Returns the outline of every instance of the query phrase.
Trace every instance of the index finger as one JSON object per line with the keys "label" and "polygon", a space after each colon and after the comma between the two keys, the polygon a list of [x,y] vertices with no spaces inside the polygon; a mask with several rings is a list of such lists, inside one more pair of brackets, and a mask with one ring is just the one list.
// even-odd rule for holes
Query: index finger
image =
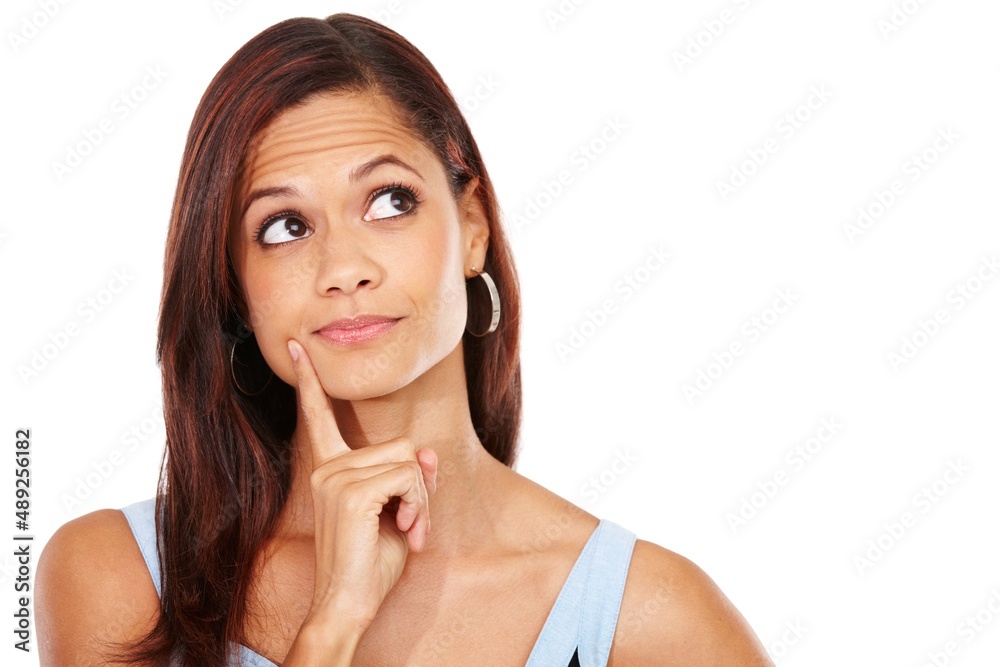
{"label": "index finger", "polygon": [[325,461],[345,453],[351,451],[339,430],[332,407],[313,366],[304,348],[296,340],[289,340],[288,347],[297,379],[297,398],[299,417],[305,427],[306,435],[310,443],[314,469]]}

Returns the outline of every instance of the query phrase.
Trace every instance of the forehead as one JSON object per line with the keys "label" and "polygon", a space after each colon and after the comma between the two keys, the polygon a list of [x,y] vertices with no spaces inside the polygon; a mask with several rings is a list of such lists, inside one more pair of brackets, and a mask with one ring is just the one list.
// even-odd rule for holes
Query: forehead
{"label": "forehead", "polygon": [[411,164],[427,168],[438,159],[425,141],[406,126],[389,101],[372,93],[338,93],[319,93],[301,104],[283,112],[253,139],[244,162],[241,177],[241,193],[245,195],[252,188],[272,185],[317,168],[328,174],[348,170],[355,164],[378,154],[391,153]]}

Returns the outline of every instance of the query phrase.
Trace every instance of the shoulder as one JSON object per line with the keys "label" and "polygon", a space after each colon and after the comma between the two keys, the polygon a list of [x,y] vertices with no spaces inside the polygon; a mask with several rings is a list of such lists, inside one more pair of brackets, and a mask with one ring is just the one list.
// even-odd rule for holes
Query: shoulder
{"label": "shoulder", "polygon": [[71,520],[60,527],[47,542],[39,557],[35,588],[36,627],[41,665],[58,664],[90,665],[105,664],[100,652],[102,642],[120,642],[142,636],[153,627],[159,612],[159,601],[153,582],[125,515],[118,509],[102,509]]}
{"label": "shoulder", "polygon": [[645,540],[636,540],[608,663],[609,667],[627,665],[720,665],[754,667],[773,665],[750,626],[710,577],[692,561],[676,553]]}

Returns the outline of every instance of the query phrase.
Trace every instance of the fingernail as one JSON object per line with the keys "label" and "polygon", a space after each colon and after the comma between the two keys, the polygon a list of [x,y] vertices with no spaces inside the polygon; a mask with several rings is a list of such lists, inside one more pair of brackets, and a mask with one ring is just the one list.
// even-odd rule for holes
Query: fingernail
{"label": "fingernail", "polygon": [[287,347],[288,346],[289,353],[293,361],[297,361],[299,356],[298,350],[294,344],[289,340]]}

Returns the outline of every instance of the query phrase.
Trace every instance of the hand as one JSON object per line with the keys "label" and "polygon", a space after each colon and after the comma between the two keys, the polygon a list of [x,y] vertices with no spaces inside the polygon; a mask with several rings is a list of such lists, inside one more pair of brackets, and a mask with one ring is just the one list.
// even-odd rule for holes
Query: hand
{"label": "hand", "polygon": [[[385,597],[401,576],[409,549],[420,551],[424,546],[430,526],[428,489],[436,490],[437,456],[431,448],[416,450],[408,439],[401,437],[353,450],[347,445],[339,430],[331,404],[303,347],[295,340],[288,343],[297,380],[298,418],[297,436],[307,440],[314,462],[310,479],[314,509],[316,556],[316,572],[312,607],[304,623],[322,627],[355,623],[359,636],[370,625]],[[398,498],[398,507],[392,512],[392,498]]]}

